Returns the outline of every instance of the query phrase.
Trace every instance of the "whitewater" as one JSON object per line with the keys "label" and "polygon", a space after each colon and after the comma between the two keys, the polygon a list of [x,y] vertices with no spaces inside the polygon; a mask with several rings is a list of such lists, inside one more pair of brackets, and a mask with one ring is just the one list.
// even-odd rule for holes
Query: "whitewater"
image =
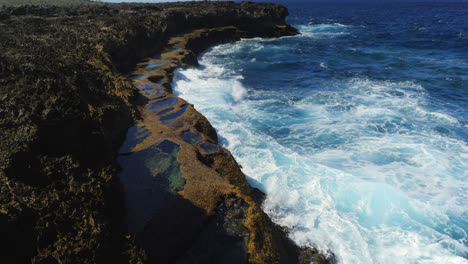
{"label": "whitewater", "polygon": [[[312,7],[292,7],[290,22],[303,33],[299,36],[276,39],[247,39],[214,47],[200,57],[200,68],[177,70],[173,86],[175,94],[187,100],[211,122],[218,132],[221,144],[232,152],[251,184],[268,194],[262,207],[274,221],[291,229],[290,237],[301,245],[311,245],[325,252],[330,249],[341,263],[468,263],[468,75],[467,29],[460,28],[464,20],[448,19],[458,14],[459,8],[447,9],[438,17],[429,17],[433,9],[397,8],[378,15],[374,7],[362,8],[355,12],[322,7],[320,16]],[[411,21],[391,22],[392,16],[412,13]],[[439,31],[447,32],[447,26],[452,30],[450,37],[440,37]],[[448,24],[433,26],[439,20]]]}

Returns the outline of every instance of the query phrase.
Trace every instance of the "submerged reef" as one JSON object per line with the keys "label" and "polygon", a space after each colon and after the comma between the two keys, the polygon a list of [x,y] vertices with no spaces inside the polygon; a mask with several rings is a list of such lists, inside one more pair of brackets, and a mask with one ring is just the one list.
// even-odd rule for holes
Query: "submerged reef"
{"label": "submerged reef", "polygon": [[216,132],[207,119],[187,102],[172,95],[171,85],[174,69],[197,66],[197,55],[212,45],[245,37],[277,37],[297,34],[296,30],[284,22],[288,12],[285,7],[273,4],[220,2],[181,2],[162,4],[86,4],[69,7],[45,6],[4,7],[0,9],[0,223],[3,260],[7,263],[327,263],[333,262],[333,254],[322,254],[311,248],[298,246],[292,242],[282,228],[273,223],[260,208],[264,194],[251,187],[229,151],[219,146]]}

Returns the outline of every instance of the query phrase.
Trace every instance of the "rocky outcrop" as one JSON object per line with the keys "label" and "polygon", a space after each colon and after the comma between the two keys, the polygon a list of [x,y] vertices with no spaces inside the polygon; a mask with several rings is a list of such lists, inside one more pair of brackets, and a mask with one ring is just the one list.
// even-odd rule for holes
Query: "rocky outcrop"
{"label": "rocky outcrop", "polygon": [[[211,258],[208,249],[219,245],[218,240],[241,246],[222,248],[215,252],[231,251],[236,260],[257,263],[290,263],[315,259],[326,263],[327,258],[311,249],[301,250],[261,211],[257,197],[262,196],[250,187],[232,157],[224,151],[185,150],[189,148],[180,134],[190,129],[202,135],[207,144],[217,144],[216,133],[207,120],[188,104],[184,111],[194,114],[181,126],[158,125],[163,117],[158,117],[150,127],[136,126],[136,133],[152,144],[128,146],[132,158],[141,149],[136,157],[160,157],[153,162],[167,160],[169,165],[157,172],[170,177],[156,185],[162,190],[159,210],[153,213],[139,234],[128,231],[128,192],[119,175],[125,173],[125,165],[120,166],[117,159],[128,128],[139,120],[144,123],[146,111],[142,106],[154,99],[145,95],[126,76],[142,60],[163,53],[170,66],[152,75],[150,79],[162,87],[169,98],[172,72],[176,67],[196,65],[196,55],[211,45],[241,37],[293,35],[297,32],[283,21],[288,14],[285,7],[269,4],[218,2],[167,4],[133,4],[83,5],[72,7],[48,7],[28,6],[0,9],[0,220],[2,261],[6,263],[131,263],[209,262]],[[176,50],[163,52],[166,46],[178,46]],[[162,131],[166,136],[155,135],[155,131]]]}

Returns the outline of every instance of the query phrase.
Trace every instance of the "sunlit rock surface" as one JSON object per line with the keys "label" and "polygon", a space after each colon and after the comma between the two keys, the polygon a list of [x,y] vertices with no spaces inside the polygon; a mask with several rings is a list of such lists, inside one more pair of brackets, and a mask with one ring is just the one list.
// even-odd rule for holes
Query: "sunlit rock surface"
{"label": "sunlit rock surface", "polygon": [[[210,123],[187,102],[172,95],[171,84],[174,68],[198,66],[197,55],[211,45],[244,37],[276,37],[298,33],[283,21],[288,13],[285,7],[269,4],[220,2],[216,3],[192,3],[165,4],[106,4],[65,7],[48,7],[26,6],[0,9],[0,147],[0,229],[2,233],[2,256],[5,263],[191,263],[195,262],[206,263],[292,263],[312,259],[322,263],[329,260],[312,249],[301,249],[290,241],[285,233],[261,211],[259,191],[251,188],[229,151],[217,146],[217,135]],[[183,134],[189,130],[198,135],[195,140],[184,141]],[[169,99],[171,104],[156,105]]]}

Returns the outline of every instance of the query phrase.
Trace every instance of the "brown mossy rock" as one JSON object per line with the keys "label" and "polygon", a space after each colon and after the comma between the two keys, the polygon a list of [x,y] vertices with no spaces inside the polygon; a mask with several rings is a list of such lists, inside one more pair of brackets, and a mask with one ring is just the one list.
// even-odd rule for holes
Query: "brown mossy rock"
{"label": "brown mossy rock", "polygon": [[[135,263],[172,261],[193,252],[203,227],[219,224],[223,229],[214,229],[235,238],[232,245],[245,242],[248,261],[255,263],[293,263],[298,260],[299,253],[296,246],[274,225],[251,196],[253,193],[234,160],[221,160],[214,155],[207,164],[238,189],[232,196],[209,197],[210,210],[176,197],[161,215],[155,215],[142,237],[151,247],[141,248],[138,241],[121,232],[125,209],[122,187],[118,177],[117,151],[124,139],[127,129],[141,117],[137,104],[139,92],[124,76],[143,58],[161,53],[170,37],[198,29],[224,27],[224,29],[208,31],[188,40],[189,50],[180,55],[179,63],[188,66],[197,65],[196,55],[210,45],[240,37],[270,37],[298,34],[283,21],[288,14],[286,8],[272,4],[220,2],[193,2],[164,4],[94,4],[69,7],[37,6],[0,8],[0,158],[0,221],[2,261],[6,263]],[[205,117],[199,116],[192,125],[212,143],[218,143],[216,132]],[[147,253],[161,243],[172,251],[166,258],[163,253]],[[169,221],[176,222],[173,229],[161,229]],[[249,240],[245,241],[244,228],[249,231]],[[187,219],[180,219],[181,211],[187,214]],[[193,200],[201,205],[203,197]],[[172,72],[164,77],[172,80]],[[234,252],[241,252],[238,247],[233,246]]]}
{"label": "brown mossy rock", "polygon": [[176,263],[236,263],[240,264],[248,262],[247,246],[249,237],[249,231],[244,227],[243,223],[248,205],[245,201],[234,196],[223,197],[217,206],[215,215],[209,219],[204,228],[193,243],[190,249],[185,252],[182,256],[177,259]]}
{"label": "brown mossy rock", "polygon": [[311,264],[309,263],[317,264],[325,264],[336,263],[336,259],[334,254],[330,252],[326,254],[319,254],[319,252],[315,249],[313,249],[309,247],[302,247],[300,248],[299,259],[299,263],[302,264]]}

